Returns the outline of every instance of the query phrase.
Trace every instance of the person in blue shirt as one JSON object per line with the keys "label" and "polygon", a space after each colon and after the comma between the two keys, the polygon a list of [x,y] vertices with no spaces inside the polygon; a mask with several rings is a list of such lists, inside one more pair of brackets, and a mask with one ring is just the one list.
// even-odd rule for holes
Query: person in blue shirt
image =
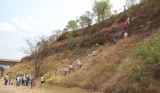
{"label": "person in blue shirt", "polygon": [[117,42],[116,38],[114,36],[113,40],[114,44]]}

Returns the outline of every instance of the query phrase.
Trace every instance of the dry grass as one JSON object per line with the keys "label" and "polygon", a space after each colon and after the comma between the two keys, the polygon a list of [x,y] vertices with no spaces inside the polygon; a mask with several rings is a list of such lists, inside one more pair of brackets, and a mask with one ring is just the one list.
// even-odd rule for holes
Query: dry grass
{"label": "dry grass", "polygon": [[[95,90],[104,91],[108,90],[113,91],[126,91],[126,89],[132,90],[133,89],[135,90],[136,88],[132,86],[128,86],[125,80],[122,80],[123,79],[125,75],[118,73],[118,69],[127,59],[126,53],[132,49],[139,41],[143,41],[147,39],[145,38],[150,38],[151,35],[150,35],[146,34],[140,35],[132,35],[132,37],[129,37],[124,39],[118,40],[118,42],[114,45],[110,44],[110,46],[107,44],[104,48],[102,52],[98,53],[96,57],[93,58],[91,55],[92,48],[96,49],[100,49],[97,47],[93,47],[87,50],[85,55],[89,55],[87,56],[79,56],[80,59],[81,57],[82,63],[83,65],[81,69],[77,69],[76,65],[77,67],[76,61],[73,61],[73,59],[75,60],[79,57],[76,55],[70,55],[72,56],[72,63],[70,58],[64,57],[64,59],[60,59],[59,57],[64,55],[66,54],[59,53],[55,55],[46,58],[42,68],[40,73],[43,73],[46,80],[46,83],[50,85],[56,85],[68,87],[78,87],[89,90]],[[9,73],[16,74],[14,75],[26,73],[32,74],[34,70],[31,63],[27,63],[23,64],[19,64],[13,67],[6,72]],[[63,70],[66,65],[69,69],[69,66],[71,62],[75,68],[75,72],[67,75],[65,78],[63,75]],[[58,77],[54,77],[54,69],[57,68],[58,70]],[[121,82],[118,86],[117,83],[120,79],[121,81]],[[119,87],[123,85],[127,85],[123,87]],[[113,90],[114,87],[116,87],[116,90]],[[126,75],[126,81],[128,78],[127,77]],[[153,87],[153,85],[149,87]],[[65,53],[68,52],[67,50]],[[70,51],[71,53],[72,54],[72,51]]]}
{"label": "dry grass", "polygon": [[[45,83],[43,87],[50,88],[54,88],[48,86],[52,85],[56,85],[55,89],[58,89],[57,93],[75,93],[78,91],[79,93],[93,93],[93,91],[99,91],[107,93],[139,93],[152,92],[157,93],[160,91],[158,87],[156,86],[160,86],[159,81],[153,80],[152,79],[152,83],[146,84],[138,83],[133,85],[130,79],[131,78],[130,73],[120,73],[119,69],[124,67],[123,63],[124,64],[128,62],[129,60],[126,54],[128,52],[140,42],[146,41],[147,40],[153,37],[154,33],[160,32],[160,30],[158,31],[147,31],[144,33],[137,34],[133,35],[130,37],[121,39],[114,45],[111,43],[107,43],[104,47],[102,51],[98,53],[96,57],[92,57],[91,54],[92,50],[94,50],[99,51],[99,47],[93,46],[94,47],[82,48],[77,52],[76,52],[69,50],[64,50],[63,52],[54,54],[46,58],[39,75],[43,74],[46,81],[46,85]],[[14,66],[6,72],[15,76],[18,74],[23,74],[25,73],[32,74],[34,73],[34,69],[31,63],[25,63],[21,64],[18,64]],[[89,30],[93,30],[89,32],[83,32],[83,30],[80,31],[82,32],[77,33],[78,37],[76,38],[80,38],[80,35],[84,35],[85,34],[84,38],[91,37],[93,36],[89,34],[94,34],[99,32],[96,31],[104,31],[108,29],[111,29],[110,26],[103,28],[98,24],[94,24],[96,25]],[[69,64],[72,63],[74,68],[75,68],[75,72],[67,75],[65,78],[63,75],[64,68],[65,66],[69,69]],[[80,69],[77,68],[77,64],[76,62],[77,58],[81,60],[83,65]],[[50,47],[61,45],[67,42],[64,39],[63,42],[56,42]],[[55,69],[58,69],[58,76],[54,78],[54,73]],[[112,22],[108,22],[111,23],[111,27],[115,27],[119,24]],[[75,87],[72,91],[71,87]],[[85,92],[87,91],[83,89],[86,89],[90,91]],[[134,12],[133,8],[132,11],[129,12]],[[63,88],[63,87],[67,87],[68,88]],[[138,8],[137,5],[136,8]],[[84,29],[87,30],[87,28]],[[58,90],[63,90],[61,91]]]}
{"label": "dry grass", "polygon": [[[68,87],[78,87],[92,91],[96,90],[103,91],[101,92],[106,91],[106,93],[109,91],[117,91],[114,93],[119,93],[127,91],[135,90],[137,91],[139,90],[138,85],[129,85],[126,83],[130,79],[125,77],[129,77],[129,75],[124,75],[126,74],[119,73],[119,68],[124,65],[123,64],[123,63],[128,61],[126,54],[128,52],[135,46],[136,46],[138,42],[147,40],[153,36],[154,35],[150,35],[147,33],[139,35],[132,35],[132,37],[125,38],[118,41],[115,45],[111,44],[106,44],[103,49],[101,53],[100,51],[94,59],[91,55],[92,48],[86,50],[85,54],[81,56],[73,55],[72,51],[68,51],[64,52],[66,54],[60,53],[58,53],[52,56],[50,56],[45,59],[45,63],[42,68],[40,74],[44,74],[44,75],[46,82],[46,86],[52,85],[56,85]],[[28,73],[29,74],[33,74],[34,72],[33,66],[29,63],[25,63],[21,64],[18,64],[14,66],[5,73],[10,73],[14,76],[18,74]],[[72,63],[75,68],[75,72],[67,75],[65,78],[63,75],[63,70],[66,65],[69,69],[69,63]],[[75,60],[78,58],[82,59],[81,60],[83,65],[81,69],[77,69],[77,65]],[[58,77],[54,77],[54,71],[57,67],[58,71]],[[148,86],[150,87],[149,88],[154,90],[158,88],[153,84]],[[94,49],[98,51],[100,47],[93,47]],[[67,58],[71,56],[73,57],[71,58]],[[112,92],[108,92],[110,93],[112,93]]]}

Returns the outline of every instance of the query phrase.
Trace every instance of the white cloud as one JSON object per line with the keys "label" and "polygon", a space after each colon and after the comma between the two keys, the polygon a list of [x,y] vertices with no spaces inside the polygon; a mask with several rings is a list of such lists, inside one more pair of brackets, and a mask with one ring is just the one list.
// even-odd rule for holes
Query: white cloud
{"label": "white cloud", "polygon": [[12,44],[10,43],[12,42],[7,42],[8,45]]}
{"label": "white cloud", "polygon": [[1,43],[4,41],[0,40],[0,44]]}
{"label": "white cloud", "polygon": [[19,27],[23,29],[24,30],[30,30],[32,28],[28,23],[24,22],[20,22],[19,25]]}
{"label": "white cloud", "polygon": [[34,18],[35,17],[29,16],[26,18],[23,17],[22,20],[28,23],[32,24],[36,24],[36,25],[40,22]]}
{"label": "white cloud", "polygon": [[10,31],[16,31],[16,29],[11,25],[7,23],[0,23],[0,28],[1,30]]}
{"label": "white cloud", "polygon": [[10,41],[6,41],[0,40],[0,43],[11,45],[12,43]]}
{"label": "white cloud", "polygon": [[34,18],[35,17],[29,16],[26,18],[22,17],[22,18],[18,20],[19,19],[13,18],[11,18],[11,21],[16,24],[19,26],[17,27],[21,27],[20,28],[27,31],[31,29],[33,27],[30,25],[37,24],[40,22]]}
{"label": "white cloud", "polygon": [[28,16],[28,19],[30,23],[37,24],[39,23],[38,20],[37,20],[31,16]]}
{"label": "white cloud", "polygon": [[28,23],[30,22],[25,18],[22,18],[22,20]]}
{"label": "white cloud", "polygon": [[18,44],[15,45],[18,47],[20,47],[20,45]]}
{"label": "white cloud", "polygon": [[11,18],[11,21],[16,24],[20,23],[19,22],[18,19],[14,18]]}

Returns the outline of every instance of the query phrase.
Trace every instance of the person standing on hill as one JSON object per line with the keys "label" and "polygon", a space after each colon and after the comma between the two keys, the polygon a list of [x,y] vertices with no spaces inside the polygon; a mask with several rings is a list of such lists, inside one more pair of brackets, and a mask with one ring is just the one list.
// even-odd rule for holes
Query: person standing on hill
{"label": "person standing on hill", "polygon": [[20,73],[20,86],[22,83],[22,75]]}
{"label": "person standing on hill", "polygon": [[56,68],[55,70],[55,77],[56,77],[58,73]]}
{"label": "person standing on hill", "polygon": [[67,72],[67,67],[65,67],[64,70],[64,76],[66,76]]}
{"label": "person standing on hill", "polygon": [[77,61],[78,68],[81,68],[82,65],[80,60],[78,58]]}
{"label": "person standing on hill", "polygon": [[7,85],[8,81],[8,75],[7,73],[4,79],[5,81],[5,85]]}
{"label": "person standing on hill", "polygon": [[94,49],[92,52],[92,56],[95,57],[96,55],[96,51]]}
{"label": "person standing on hill", "polygon": [[124,34],[124,38],[125,38],[129,35],[128,34],[126,31]]}
{"label": "person standing on hill", "polygon": [[72,69],[74,73],[74,69],[72,64],[70,62],[70,64],[69,75]]}
{"label": "person standing on hill", "polygon": [[130,18],[127,18],[126,23],[127,23],[127,27],[130,23]]}
{"label": "person standing on hill", "polygon": [[124,30],[125,33],[127,29],[127,23],[125,22],[123,22]]}
{"label": "person standing on hill", "polygon": [[41,77],[41,83],[42,85],[45,81],[44,80],[43,74]]}
{"label": "person standing on hill", "polygon": [[24,83],[25,86],[26,84],[26,77],[25,73],[23,77]]}
{"label": "person standing on hill", "polygon": [[28,86],[29,80],[29,76],[30,75],[26,74],[26,86]]}
{"label": "person standing on hill", "polygon": [[33,77],[32,75],[30,80],[31,82],[31,88],[35,87],[34,86],[33,82],[35,81],[34,75]]}
{"label": "person standing on hill", "polygon": [[115,37],[113,38],[113,42],[115,45],[117,41]]}
{"label": "person standing on hill", "polygon": [[9,85],[11,85],[11,81],[12,77],[10,74],[9,79]]}
{"label": "person standing on hill", "polygon": [[20,79],[19,75],[17,75],[16,79],[17,83],[16,81],[16,86],[20,86]]}

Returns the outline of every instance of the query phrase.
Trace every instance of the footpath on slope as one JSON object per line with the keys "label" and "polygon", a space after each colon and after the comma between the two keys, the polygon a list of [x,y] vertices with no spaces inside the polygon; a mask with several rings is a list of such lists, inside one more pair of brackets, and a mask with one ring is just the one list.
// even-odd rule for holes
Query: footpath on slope
{"label": "footpath on slope", "polygon": [[[80,61],[82,61],[82,66],[79,70],[78,67],[76,68],[74,74],[79,72],[80,71],[84,70],[86,66],[87,68],[93,60],[97,58],[97,56],[102,55],[103,55],[107,52],[109,52],[113,49],[114,45],[113,43],[110,43],[107,48],[104,49],[100,52],[97,48],[96,50],[97,52],[95,57],[92,56],[92,54],[88,54],[91,55],[84,58]],[[72,71],[71,75],[73,73]]]}

